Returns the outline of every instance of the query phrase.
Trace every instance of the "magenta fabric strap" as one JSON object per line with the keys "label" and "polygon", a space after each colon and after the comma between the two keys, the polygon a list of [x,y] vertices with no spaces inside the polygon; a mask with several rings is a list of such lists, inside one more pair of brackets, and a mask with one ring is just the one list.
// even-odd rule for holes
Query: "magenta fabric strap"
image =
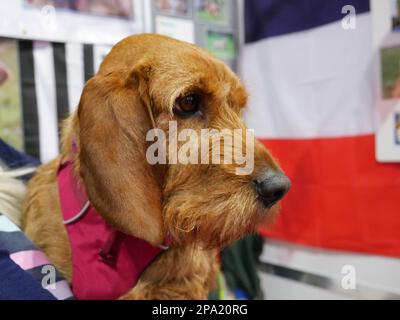
{"label": "magenta fabric strap", "polygon": [[[142,272],[146,269],[163,250],[137,238],[123,234],[111,228],[91,205],[83,216],[66,226],[72,250],[72,291],[77,299],[102,300],[116,299],[128,292],[136,285]],[[70,161],[60,165],[58,175],[58,184],[62,214],[64,221],[71,220],[84,208],[87,198],[84,189],[79,187],[73,173],[73,165]]]}

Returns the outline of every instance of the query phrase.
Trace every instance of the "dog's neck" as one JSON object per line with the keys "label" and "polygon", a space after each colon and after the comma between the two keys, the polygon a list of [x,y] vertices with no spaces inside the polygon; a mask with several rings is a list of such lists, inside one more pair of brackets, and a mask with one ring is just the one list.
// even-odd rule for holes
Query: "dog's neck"
{"label": "dog's neck", "polygon": [[76,110],[63,122],[62,127],[61,155],[62,161],[70,161],[73,165],[74,169],[74,173],[78,183],[83,185],[83,181],[80,174],[80,162],[78,157],[80,148],[79,133],[79,129],[78,114]]}

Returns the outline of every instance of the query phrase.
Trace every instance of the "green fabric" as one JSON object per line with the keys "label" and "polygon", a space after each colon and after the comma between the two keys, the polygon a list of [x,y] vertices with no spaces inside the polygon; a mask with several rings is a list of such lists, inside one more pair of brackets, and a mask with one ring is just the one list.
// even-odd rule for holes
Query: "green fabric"
{"label": "green fabric", "polygon": [[210,292],[209,295],[208,299],[211,300],[217,301],[220,300],[224,300],[225,298],[225,293],[224,282],[222,273],[219,273],[217,277],[217,287],[215,290]]}
{"label": "green fabric", "polygon": [[228,286],[232,291],[239,288],[247,293],[251,299],[262,299],[263,295],[260,284],[260,280],[257,273],[257,265],[263,246],[263,240],[260,236],[254,235],[243,238],[231,246],[223,250],[221,254],[222,269]]}

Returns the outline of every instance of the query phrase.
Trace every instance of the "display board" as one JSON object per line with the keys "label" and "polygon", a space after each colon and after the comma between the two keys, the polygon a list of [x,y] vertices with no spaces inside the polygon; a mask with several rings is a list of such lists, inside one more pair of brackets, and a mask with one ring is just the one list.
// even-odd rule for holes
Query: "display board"
{"label": "display board", "polygon": [[241,41],[241,23],[240,18],[241,6],[241,1],[235,0],[152,0],[152,32],[167,35],[185,41],[198,44],[206,49],[214,55],[228,64],[233,70],[237,70],[238,62],[238,53]]}
{"label": "display board", "polygon": [[143,0],[15,0],[11,1],[0,1],[0,30],[1,36],[23,39],[29,39],[59,42],[73,42],[107,44],[113,44],[131,34],[144,32],[143,5]]}
{"label": "display board", "polygon": [[400,162],[400,0],[394,0],[384,1],[376,0],[372,0],[371,4],[373,23],[373,34],[374,48],[376,52],[376,74],[375,89],[377,109],[376,153],[377,160],[381,162]]}
{"label": "display board", "polygon": [[156,32],[201,45],[235,69],[237,68],[238,50],[240,41],[239,20],[239,1],[227,0],[202,1],[198,0],[173,0],[167,1],[137,0],[17,0],[15,1],[0,1],[0,138],[14,147],[46,162],[58,155],[60,145],[59,136],[60,122],[77,107],[85,82],[97,72],[100,64],[113,45],[122,38],[131,34],[146,32]]}

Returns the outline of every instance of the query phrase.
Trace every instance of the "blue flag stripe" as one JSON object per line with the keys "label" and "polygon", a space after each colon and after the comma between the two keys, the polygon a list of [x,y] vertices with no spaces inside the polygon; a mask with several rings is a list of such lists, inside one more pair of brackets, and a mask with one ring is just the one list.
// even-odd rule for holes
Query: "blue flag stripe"
{"label": "blue flag stripe", "polygon": [[353,5],[357,14],[369,12],[370,8],[369,0],[294,0],[245,0],[246,43],[250,43],[268,38],[306,30],[310,29],[343,19],[342,8],[347,5]]}

